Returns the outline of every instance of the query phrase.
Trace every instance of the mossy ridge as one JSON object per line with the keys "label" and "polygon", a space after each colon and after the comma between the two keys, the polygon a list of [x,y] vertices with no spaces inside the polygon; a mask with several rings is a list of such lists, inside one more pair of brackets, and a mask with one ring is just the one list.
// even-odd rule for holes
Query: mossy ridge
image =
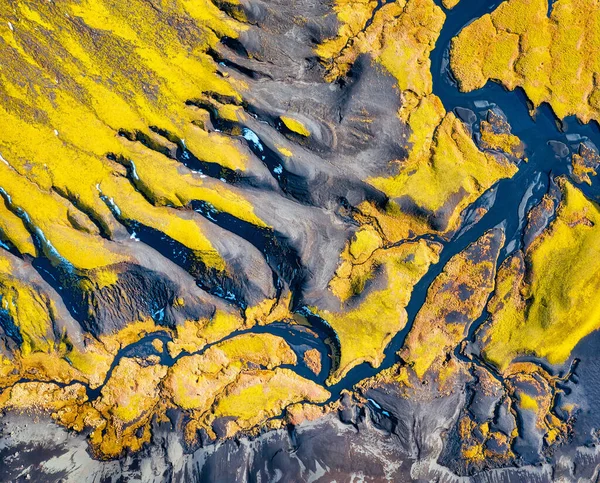
{"label": "mossy ridge", "polygon": [[452,42],[450,65],[462,91],[470,91],[483,87],[488,80],[498,81],[511,90],[520,85],[535,107],[547,101],[560,119],[574,114],[583,122],[600,119],[600,90],[598,86],[600,71],[600,37],[597,33],[600,26],[600,8],[594,0],[558,0],[552,4],[552,12],[548,18],[548,0],[510,0],[502,3],[494,12],[485,15],[466,27]]}
{"label": "mossy ridge", "polygon": [[281,116],[281,120],[287,129],[292,132],[304,137],[310,137],[310,131],[306,128],[302,122],[295,118],[290,116]]}
{"label": "mossy ridge", "polygon": [[598,205],[589,200],[576,188],[563,178],[559,178],[558,182],[562,195],[555,219],[546,230],[531,243],[524,256],[520,252],[512,256],[504,262],[498,272],[495,294],[487,307],[492,316],[477,334],[483,345],[482,356],[502,370],[506,370],[514,359],[521,355],[532,355],[545,358],[552,364],[564,364],[577,343],[584,337],[600,327],[600,315],[594,295],[600,283],[597,267],[591,261],[598,259],[600,211]]}
{"label": "mossy ridge", "polygon": [[[117,132],[140,132],[166,146],[170,142],[148,129],[152,126],[178,140],[181,148],[189,149],[200,159],[206,158],[232,169],[244,169],[244,155],[228,137],[215,133],[209,134],[193,123],[199,114],[185,102],[205,92],[238,102],[240,97],[229,81],[216,74],[217,66],[206,53],[224,35],[235,37],[244,25],[233,20],[207,1],[202,6],[187,0],[168,6],[161,16],[146,2],[137,0],[126,7],[101,0],[89,0],[82,3],[23,2],[0,7],[0,35],[6,46],[1,55],[4,68],[0,76],[4,94],[0,100],[0,112],[6,121],[0,142],[3,193],[12,215],[2,208],[0,227],[5,238],[22,253],[35,254],[28,237],[15,219],[15,212],[27,217],[26,229],[35,236],[43,235],[44,254],[57,263],[66,261],[79,270],[92,270],[124,261],[122,255],[99,237],[98,226],[110,237],[118,226],[99,190],[112,191],[110,198],[117,208],[136,197],[134,214],[144,218],[141,223],[155,228],[195,251],[207,266],[222,270],[225,264],[193,223],[180,220],[178,214],[160,206],[184,206],[194,199],[208,201],[218,209],[260,226],[265,226],[254,214],[250,205],[243,197],[215,184],[204,188],[201,180],[176,175],[176,163],[157,153],[125,142]],[[143,172],[144,192],[158,207],[149,206],[126,182],[114,189],[114,175],[122,174],[105,156],[109,154],[129,160]],[[168,188],[158,181],[168,167],[170,175]],[[84,255],[75,247],[92,244]],[[196,239],[191,241],[189,233],[196,231]]]}
{"label": "mossy ridge", "polygon": [[[517,166],[507,160],[499,159],[490,153],[483,152],[478,149],[465,125],[452,113],[444,114],[441,105],[437,109],[440,122],[432,132],[428,130],[433,126],[427,126],[423,132],[413,130],[410,141],[414,143],[413,149],[400,174],[391,178],[371,178],[370,183],[398,201],[407,198],[420,209],[432,214],[435,219],[438,212],[449,209],[449,214],[444,217],[439,216],[438,229],[442,233],[456,230],[459,225],[462,211],[495,183],[501,179],[511,177],[517,172]],[[411,120],[413,116],[419,116],[421,109],[428,109],[427,104],[432,101],[427,98],[421,101],[420,107],[409,116],[409,126],[416,127]],[[425,154],[419,149],[423,145]]]}
{"label": "mossy ridge", "polygon": [[488,297],[494,289],[497,259],[505,238],[503,230],[497,228],[487,232],[462,251],[452,257],[429,287],[425,302],[417,314],[412,328],[407,337],[403,348],[399,354],[406,363],[410,365],[418,378],[423,379],[427,372],[435,377],[441,373],[447,354],[451,353],[464,337],[471,323],[477,319],[484,310]]}
{"label": "mossy ridge", "polygon": [[381,257],[381,251],[390,248],[385,246],[379,232],[371,225],[365,224],[354,235],[340,255],[340,263],[332,279],[329,284],[329,288],[336,297],[343,303],[347,302],[350,298],[363,292],[366,284],[374,275],[374,270]]}
{"label": "mossy ridge", "polygon": [[213,268],[221,272],[226,270],[226,263],[203,232],[199,223],[186,213],[178,213],[175,209],[168,207],[155,207],[147,203],[145,198],[131,186],[128,180],[121,177],[114,177],[108,182],[102,183],[100,187],[103,196],[107,197],[118,219],[126,223],[134,224],[138,223],[143,226],[164,234],[191,251],[191,256],[209,269]]}
{"label": "mossy ridge", "polygon": [[12,275],[17,269],[11,261],[0,252],[0,317],[3,321],[2,325],[3,331],[19,344],[21,353],[24,357],[33,352],[52,352],[59,347],[55,338],[53,320],[56,316],[54,307],[50,298],[41,293],[37,287],[28,285]]}
{"label": "mossy ridge", "polygon": [[262,228],[268,227],[254,212],[254,207],[235,187],[226,185],[220,181],[200,177],[200,175],[184,167],[180,163],[142,145],[120,138],[122,144],[124,157],[119,158],[118,161],[128,167],[131,173],[130,178],[137,189],[156,206],[163,206],[179,208],[189,207],[192,201],[204,201],[211,204],[217,211],[228,213],[241,220]]}
{"label": "mossy ridge", "polygon": [[[335,332],[340,346],[340,358],[327,382],[333,384],[341,380],[351,368],[363,362],[368,362],[375,367],[382,363],[383,351],[395,334],[403,328],[407,320],[405,308],[409,301],[413,287],[429,269],[430,265],[438,261],[441,244],[421,240],[417,242],[411,242],[377,252],[377,256],[371,258],[368,265],[364,265],[366,272],[361,271],[358,275],[347,274],[348,282],[356,287],[356,277],[364,279],[373,276],[376,268],[381,266],[386,283],[386,288],[369,290],[360,298],[356,304],[346,305],[342,311],[332,312],[314,307],[310,309],[327,322]],[[337,278],[343,278],[344,274],[338,272]],[[365,288],[362,281],[360,291]]]}
{"label": "mossy ridge", "polygon": [[22,220],[7,207],[3,199],[0,199],[0,242],[4,242],[4,246],[13,245],[18,252],[24,256],[28,256],[35,257],[38,253],[31,236]]}
{"label": "mossy ridge", "polygon": [[327,79],[331,81],[346,74],[359,55],[369,53],[397,78],[401,91],[410,90],[420,96],[430,94],[432,89],[429,55],[434,46],[446,16],[432,0],[403,0],[387,3],[378,8],[377,2],[336,0],[334,8],[341,25],[337,36],[324,42],[317,47],[316,52],[328,69]]}

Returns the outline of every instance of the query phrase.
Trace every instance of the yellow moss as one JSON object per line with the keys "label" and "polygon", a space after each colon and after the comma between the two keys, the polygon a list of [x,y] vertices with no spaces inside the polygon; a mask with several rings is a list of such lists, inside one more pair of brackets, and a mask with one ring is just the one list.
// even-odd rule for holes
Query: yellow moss
{"label": "yellow moss", "polygon": [[188,320],[175,328],[175,338],[167,343],[167,348],[171,357],[176,357],[182,352],[192,353],[201,349],[206,345],[206,339],[202,333],[202,328],[206,326],[207,321],[203,320],[198,321]]}
{"label": "yellow moss", "polygon": [[355,214],[355,218],[361,223],[366,224],[376,222],[380,236],[388,244],[397,243],[416,236],[431,232],[431,228],[425,217],[412,215],[401,209],[398,204],[392,201],[388,202],[383,211],[370,202],[366,201],[359,205],[359,211]]}
{"label": "yellow moss", "polygon": [[555,220],[530,247],[526,254],[526,269],[518,257],[514,257],[503,264],[498,274],[498,289],[488,308],[492,315],[489,325],[483,329],[482,338],[484,342],[483,355],[504,370],[517,355],[533,355],[546,358],[551,364],[561,364],[566,360],[577,343],[584,337],[600,327],[600,312],[595,294],[600,286],[600,276],[594,261],[600,258],[600,212],[598,207],[564,179],[559,181],[563,195]]}
{"label": "yellow moss", "polygon": [[[463,338],[470,324],[479,317],[483,310],[488,297],[494,287],[496,261],[504,239],[504,233],[497,231],[489,231],[474,243],[450,259],[442,272],[429,287],[426,300],[416,317],[412,328],[400,353],[403,359],[410,364],[418,377],[422,378],[435,362],[439,371],[443,369],[442,363]],[[452,368],[447,366],[448,371],[452,373]],[[442,373],[439,379],[443,382]]]}
{"label": "yellow moss", "polygon": [[[432,90],[432,82],[429,55],[434,46],[445,19],[443,12],[433,1],[428,0],[422,1],[409,0],[405,2],[396,2],[380,9],[382,35],[381,50],[376,58],[398,81],[399,88],[403,91],[409,90],[420,95],[430,94]],[[385,13],[390,14],[387,19]]]}
{"label": "yellow moss", "polygon": [[477,444],[466,448],[462,450],[462,455],[465,459],[471,463],[480,462],[486,459],[484,452],[484,448],[482,444]]}
{"label": "yellow moss", "polygon": [[573,154],[572,159],[573,177],[576,182],[580,183],[584,182],[591,186],[592,182],[590,175],[595,176],[597,175],[596,170],[600,164],[600,156],[592,149],[582,143],[579,148],[579,153]]}
{"label": "yellow moss", "polygon": [[0,387],[5,387],[10,381],[9,376],[15,373],[16,368],[14,364],[11,360],[4,356],[0,354]]}
{"label": "yellow moss", "polygon": [[164,344],[162,340],[158,339],[154,339],[152,342],[152,345],[155,350],[160,353],[162,353],[164,349]]}
{"label": "yellow moss", "polygon": [[506,121],[499,116],[490,111],[490,122],[486,121],[482,121],[480,125],[482,148],[489,149],[499,150],[517,157],[522,157],[524,153],[522,143],[518,137],[510,133],[510,127]]}
{"label": "yellow moss", "polygon": [[2,256],[0,251],[0,259],[2,263],[0,267],[0,310],[5,314],[18,330],[18,335],[22,340],[20,347],[21,355],[26,356],[33,352],[42,352],[49,353],[55,349],[56,343],[53,332],[53,318],[55,314],[54,304],[46,295],[39,293],[37,289],[22,282],[11,275],[17,269],[8,259]]}
{"label": "yellow moss", "polygon": [[310,131],[298,120],[292,117],[288,116],[281,116],[280,118],[284,125],[291,131],[302,136],[306,137],[310,136]]}
{"label": "yellow moss", "polygon": [[304,352],[303,359],[305,364],[315,375],[319,375],[321,371],[322,365],[321,361],[322,357],[318,349],[314,348],[308,350]]}
{"label": "yellow moss", "polygon": [[[410,156],[406,166],[399,175],[392,178],[372,178],[367,181],[393,198],[407,197],[419,207],[434,214],[451,203],[453,209],[444,228],[448,230],[456,228],[462,210],[476,199],[487,189],[500,179],[513,176],[517,169],[515,165],[499,160],[490,154],[479,151],[473,141],[465,125],[452,113],[448,113],[437,127],[431,141],[430,153],[423,157],[418,150],[414,156]],[[413,134],[418,140],[429,139],[429,124],[423,133]],[[422,109],[429,110],[428,101],[421,101],[426,103]]]}
{"label": "yellow moss", "polygon": [[283,364],[296,364],[296,356],[284,339],[270,334],[244,334],[224,342],[217,347],[224,353],[229,360],[246,361],[250,360],[248,354],[254,354],[255,359],[252,361],[268,368]]}
{"label": "yellow moss", "polygon": [[94,427],[102,422],[98,414],[88,403],[85,388],[82,384],[77,384],[61,387],[51,383],[30,382],[17,384],[0,394],[0,410],[27,411],[34,410],[49,413],[51,417],[59,423],[76,431],[82,431],[86,427]]}
{"label": "yellow moss", "polygon": [[499,135],[489,131],[482,131],[481,139],[489,148],[503,151],[507,153],[514,154],[516,149],[521,145],[520,139],[514,135],[501,133]]}
{"label": "yellow moss", "polygon": [[445,8],[450,9],[454,8],[459,2],[461,0],[442,0],[442,2]]}
{"label": "yellow moss", "polygon": [[296,355],[282,338],[268,334],[244,334],[218,344],[210,348],[203,354],[183,357],[170,369],[165,384],[175,404],[185,409],[192,409],[201,414],[209,409],[215,398],[228,385],[235,381],[248,365],[262,366],[271,369],[282,364],[296,364]]}
{"label": "yellow moss", "polygon": [[25,411],[34,408],[39,411],[50,412],[54,412],[67,406],[75,406],[83,404],[87,399],[84,386],[80,384],[75,384],[61,388],[57,384],[34,382],[18,383],[7,391],[8,396],[0,408],[3,410],[8,410]]}
{"label": "yellow moss", "polygon": [[85,350],[80,350],[75,347],[65,355],[65,359],[77,370],[84,374],[92,387],[98,387],[103,383],[112,363],[114,356],[108,353],[104,348],[102,344],[95,343],[91,343],[86,346]]}
{"label": "yellow moss", "polygon": [[[430,368],[434,361],[442,355],[446,346],[449,345],[449,336],[441,330],[435,330],[427,335],[420,345],[410,347],[410,358],[409,363],[413,363],[413,369],[419,378],[423,377],[426,371]],[[451,333],[456,331],[447,331]]]}
{"label": "yellow moss", "polygon": [[153,319],[149,318],[141,321],[131,322],[122,329],[117,332],[106,335],[100,336],[100,340],[105,348],[112,354],[115,355],[121,349],[126,346],[136,342],[148,334],[160,331],[169,333],[169,330],[163,326],[156,325]]}
{"label": "yellow moss", "polygon": [[301,401],[320,402],[326,401],[330,396],[329,392],[315,383],[305,379],[288,369],[279,368],[272,372],[262,371],[256,371],[242,375],[232,387],[228,388],[227,393],[218,399],[214,408],[214,417],[231,417],[236,418],[235,424],[228,432],[229,436],[240,430],[248,430],[269,418],[280,414],[285,407]]}
{"label": "yellow moss", "polygon": [[239,116],[243,115],[243,107],[229,104],[219,106],[218,113],[220,118],[233,122],[237,122],[240,120]]}
{"label": "yellow moss", "polygon": [[238,314],[225,312],[219,309],[210,320],[203,319],[196,321],[187,321],[182,325],[178,325],[175,329],[175,338],[167,343],[167,349],[172,357],[176,357],[182,352],[192,353],[202,349],[207,344],[215,342],[242,328],[244,321]]}
{"label": "yellow moss", "polygon": [[520,393],[519,396],[519,404],[522,409],[530,410],[538,412],[538,404],[537,400],[533,397],[525,393]]}
{"label": "yellow moss", "polygon": [[[328,380],[329,385],[337,382],[353,367],[363,362],[369,362],[376,368],[383,359],[383,351],[393,336],[405,326],[407,316],[405,308],[410,299],[412,288],[427,271],[430,265],[437,262],[440,248],[437,244],[431,244],[425,241],[406,243],[397,247],[382,251],[375,262],[384,268],[386,287],[372,291],[364,296],[356,306],[340,312],[332,312],[315,307],[311,308],[330,325],[336,333],[340,346],[340,360]],[[371,264],[371,270],[376,267]]]}
{"label": "yellow moss", "polygon": [[306,421],[312,421],[321,418],[328,412],[329,408],[311,404],[306,404],[296,403],[286,408],[286,420],[291,424],[298,425]]}
{"label": "yellow moss", "polygon": [[349,247],[350,255],[359,263],[363,262],[371,256],[376,249],[380,248],[382,242],[381,238],[375,229],[370,224],[361,228],[356,234]]}
{"label": "yellow moss", "polygon": [[376,0],[361,0],[355,1],[339,0],[334,3],[333,8],[341,24],[340,29],[336,38],[330,39],[319,45],[316,50],[319,55],[325,59],[331,59],[339,55],[340,51],[347,42],[349,37],[358,34],[372,16],[373,11],[377,4]]}
{"label": "yellow moss", "polygon": [[289,149],[285,147],[279,146],[277,146],[278,151],[283,155],[287,157],[291,157],[293,156],[293,152]]}
{"label": "yellow moss", "polygon": [[3,200],[0,200],[0,241],[10,242],[21,254],[28,255],[35,257],[37,252],[30,234],[27,230],[20,218],[8,210]]}
{"label": "yellow moss", "polygon": [[7,256],[5,252],[0,252],[0,273],[4,276],[10,274],[13,269],[13,266],[10,260]]}
{"label": "yellow moss", "polygon": [[64,358],[64,350],[59,348],[51,352],[32,352],[24,355],[18,352],[15,355],[15,365],[18,366],[19,373],[23,379],[30,380],[36,380],[68,384],[77,379],[82,380],[87,379],[83,375],[69,364]]}
{"label": "yellow moss", "polygon": [[596,176],[597,173],[594,167],[586,165],[583,157],[576,153],[572,155],[573,176],[575,180],[579,183],[585,183],[591,186],[592,182],[589,175]]}
{"label": "yellow moss", "polygon": [[290,310],[291,298],[292,294],[290,292],[285,295],[280,296],[279,299],[266,299],[254,306],[247,307],[245,311],[245,326],[250,327],[256,324],[261,325],[266,325],[275,322],[293,319],[293,315]]}
{"label": "yellow moss", "polygon": [[408,140],[412,147],[409,153],[408,164],[418,167],[418,163],[421,163],[423,158],[431,156],[432,144],[436,135],[436,129],[444,119],[446,113],[441,101],[437,96],[429,95],[417,101],[416,105],[406,113],[401,112],[401,116],[406,116],[406,121],[410,127],[411,133]]}
{"label": "yellow moss", "polygon": [[107,417],[114,418],[114,424],[123,425],[134,422],[150,411],[157,404],[159,395],[159,381],[166,376],[167,370],[166,366],[156,365],[141,366],[135,359],[122,358],[113,371],[111,377],[101,391],[101,398],[94,402],[94,407]]}
{"label": "yellow moss", "polygon": [[558,429],[554,428],[553,428],[546,433],[545,438],[546,444],[551,445],[555,443],[558,439],[560,437],[561,433]]}
{"label": "yellow moss", "polygon": [[465,28],[452,42],[451,57],[451,66],[462,90],[469,91],[482,87],[488,79],[497,80],[510,89],[521,86],[536,108],[543,102],[548,102],[560,119],[575,114],[584,122],[594,119],[600,119],[600,105],[598,101],[598,85],[600,41],[598,30],[600,23],[600,9],[598,3],[592,0],[559,0],[553,3],[551,16],[547,16],[548,0],[509,0],[501,4],[495,11],[480,18]]}

